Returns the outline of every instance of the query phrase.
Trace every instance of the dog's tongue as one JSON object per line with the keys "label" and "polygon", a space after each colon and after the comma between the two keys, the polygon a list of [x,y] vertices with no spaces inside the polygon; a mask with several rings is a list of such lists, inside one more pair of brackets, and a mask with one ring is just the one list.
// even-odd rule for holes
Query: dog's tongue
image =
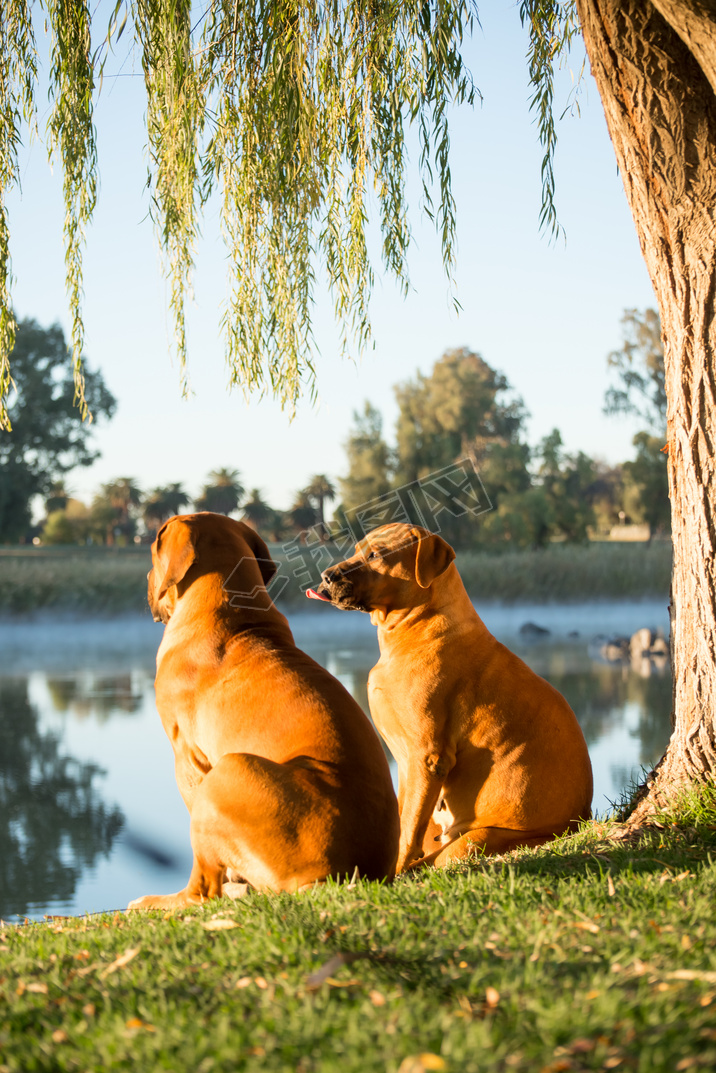
{"label": "dog's tongue", "polygon": [[307,598],[319,600],[325,602],[331,602],[329,597],[323,594],[318,593],[315,589],[309,588],[305,593]]}

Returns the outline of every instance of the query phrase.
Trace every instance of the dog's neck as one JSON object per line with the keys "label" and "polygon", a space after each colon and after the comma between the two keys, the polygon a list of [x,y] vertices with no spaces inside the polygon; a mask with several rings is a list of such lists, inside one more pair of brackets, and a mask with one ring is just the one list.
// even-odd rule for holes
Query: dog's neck
{"label": "dog's neck", "polygon": [[[194,632],[197,618],[201,621],[204,640],[209,648],[223,650],[230,641],[244,633],[260,633],[266,630],[272,637],[290,645],[295,644],[286,617],[277,609],[264,589],[259,590],[253,603],[248,597],[239,607],[232,606],[232,596],[224,589],[225,573],[219,571],[203,574],[193,579],[190,584],[180,595],[166,628],[163,643],[172,637],[171,645],[186,627]],[[211,630],[206,629],[207,620],[213,624]]]}
{"label": "dog's neck", "polygon": [[423,598],[409,606],[397,608],[376,608],[370,612],[371,621],[378,627],[379,643],[390,634],[409,630],[414,631],[428,632],[433,636],[457,632],[466,627],[474,629],[477,621],[486,631],[465,589],[456,567],[453,563],[445,573],[438,578],[427,588],[419,591]]}

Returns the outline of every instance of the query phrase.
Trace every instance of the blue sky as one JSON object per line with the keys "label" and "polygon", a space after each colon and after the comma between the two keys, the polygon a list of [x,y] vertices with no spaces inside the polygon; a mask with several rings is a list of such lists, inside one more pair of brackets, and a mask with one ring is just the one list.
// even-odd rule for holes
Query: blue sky
{"label": "blue sky", "polygon": [[[292,423],[271,400],[245,402],[239,391],[229,392],[219,325],[226,288],[225,256],[214,212],[207,213],[197,257],[193,302],[188,309],[189,371],[194,394],[183,400],[176,363],[170,358],[167,290],[147,209],[143,84],[131,57],[118,78],[106,78],[96,111],[101,182],[100,197],[85,253],[86,354],[91,367],[100,369],[119,403],[114,421],[97,427],[94,438],[103,455],[90,469],[73,471],[68,482],[74,493],[88,500],[101,481],[131,475],[145,488],[178,480],[196,494],[209,470],[223,465],[238,469],[247,487],[258,486],[275,506],[287,507],[292,494],[316,471],[338,477],[345,469],[344,444],[354,411],[367,397],[382,411],[389,439],[396,413],[392,386],[430,368],[445,349],[467,345],[504,373],[529,409],[528,437],[533,444],[557,425],[569,450],[581,449],[612,462],[631,457],[634,424],[602,415],[607,353],[619,346],[622,309],[655,305],[592,77],[586,72],[578,116],[570,113],[558,124],[557,207],[567,238],[553,244],[538,232],[541,151],[529,112],[524,36],[515,5],[491,3],[468,49],[471,68],[484,99],[481,106],[453,113],[452,172],[458,215],[458,296],[463,308],[458,318],[452,310],[437,241],[430,224],[420,218],[416,167],[409,184],[415,242],[410,259],[412,291],[405,301],[391,280],[378,271],[372,313],[375,347],[356,362],[341,359],[329,295],[318,293],[314,326],[321,353],[317,362],[319,403],[301,405]],[[43,144],[36,143],[22,152],[22,191],[9,200],[15,310],[46,325],[59,320],[69,337],[63,265],[61,180],[57,166],[51,173]],[[573,80],[567,68],[558,82],[557,113],[566,105]],[[118,72],[125,55],[121,51],[106,73]],[[575,51],[570,66],[577,73],[583,57]]]}

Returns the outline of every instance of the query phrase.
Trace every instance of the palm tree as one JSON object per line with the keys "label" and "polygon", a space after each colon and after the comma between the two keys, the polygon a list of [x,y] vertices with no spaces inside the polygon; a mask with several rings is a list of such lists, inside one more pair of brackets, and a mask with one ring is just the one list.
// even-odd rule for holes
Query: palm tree
{"label": "palm tree", "polygon": [[303,491],[309,501],[315,505],[318,516],[318,521],[322,530],[325,528],[324,505],[324,501],[333,501],[336,497],[336,489],[325,474],[316,474],[311,479],[309,483]]}
{"label": "palm tree", "polygon": [[209,511],[228,515],[237,510],[245,492],[240,480],[238,471],[225,468],[222,468],[209,472],[207,482],[203,487],[201,495],[195,501],[196,508],[201,511]]}
{"label": "palm tree", "polygon": [[122,535],[128,539],[133,536],[136,527],[131,508],[137,507],[141,504],[142,494],[140,489],[133,478],[122,477],[102,485],[93,503],[92,512],[97,520],[102,519],[101,524],[105,531],[107,544],[114,544],[116,536]]}
{"label": "palm tree", "polygon": [[274,519],[275,511],[262,497],[259,489],[255,488],[250,491],[248,500],[243,504],[241,520],[257,531],[270,528]]}
{"label": "palm tree", "polygon": [[155,488],[144,499],[142,513],[145,525],[149,534],[155,533],[167,519],[179,513],[181,509],[190,502],[190,498],[178,482],[169,485]]}
{"label": "palm tree", "polygon": [[316,508],[305,490],[297,492],[292,505],[287,512],[293,526],[299,533],[305,530],[309,529],[317,523],[317,512]]}
{"label": "palm tree", "polygon": [[51,484],[49,492],[45,501],[45,509],[48,516],[52,513],[66,508],[70,495],[63,478],[55,481]]}

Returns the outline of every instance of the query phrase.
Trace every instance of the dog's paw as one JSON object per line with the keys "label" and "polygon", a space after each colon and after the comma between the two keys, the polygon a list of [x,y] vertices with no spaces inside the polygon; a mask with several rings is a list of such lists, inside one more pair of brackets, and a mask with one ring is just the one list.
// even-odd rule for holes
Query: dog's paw
{"label": "dog's paw", "polygon": [[138,910],[169,910],[181,908],[190,905],[202,904],[204,900],[201,896],[191,895],[185,891],[181,891],[175,894],[165,895],[146,896],[131,900],[127,907],[129,911]]}
{"label": "dog's paw", "polygon": [[150,909],[156,907],[151,904],[154,900],[151,896],[144,896],[131,900],[127,907],[127,911],[135,910]]}
{"label": "dog's paw", "polygon": [[222,896],[235,900],[244,896],[247,894],[250,888],[249,884],[245,882],[224,882],[222,890]]}

